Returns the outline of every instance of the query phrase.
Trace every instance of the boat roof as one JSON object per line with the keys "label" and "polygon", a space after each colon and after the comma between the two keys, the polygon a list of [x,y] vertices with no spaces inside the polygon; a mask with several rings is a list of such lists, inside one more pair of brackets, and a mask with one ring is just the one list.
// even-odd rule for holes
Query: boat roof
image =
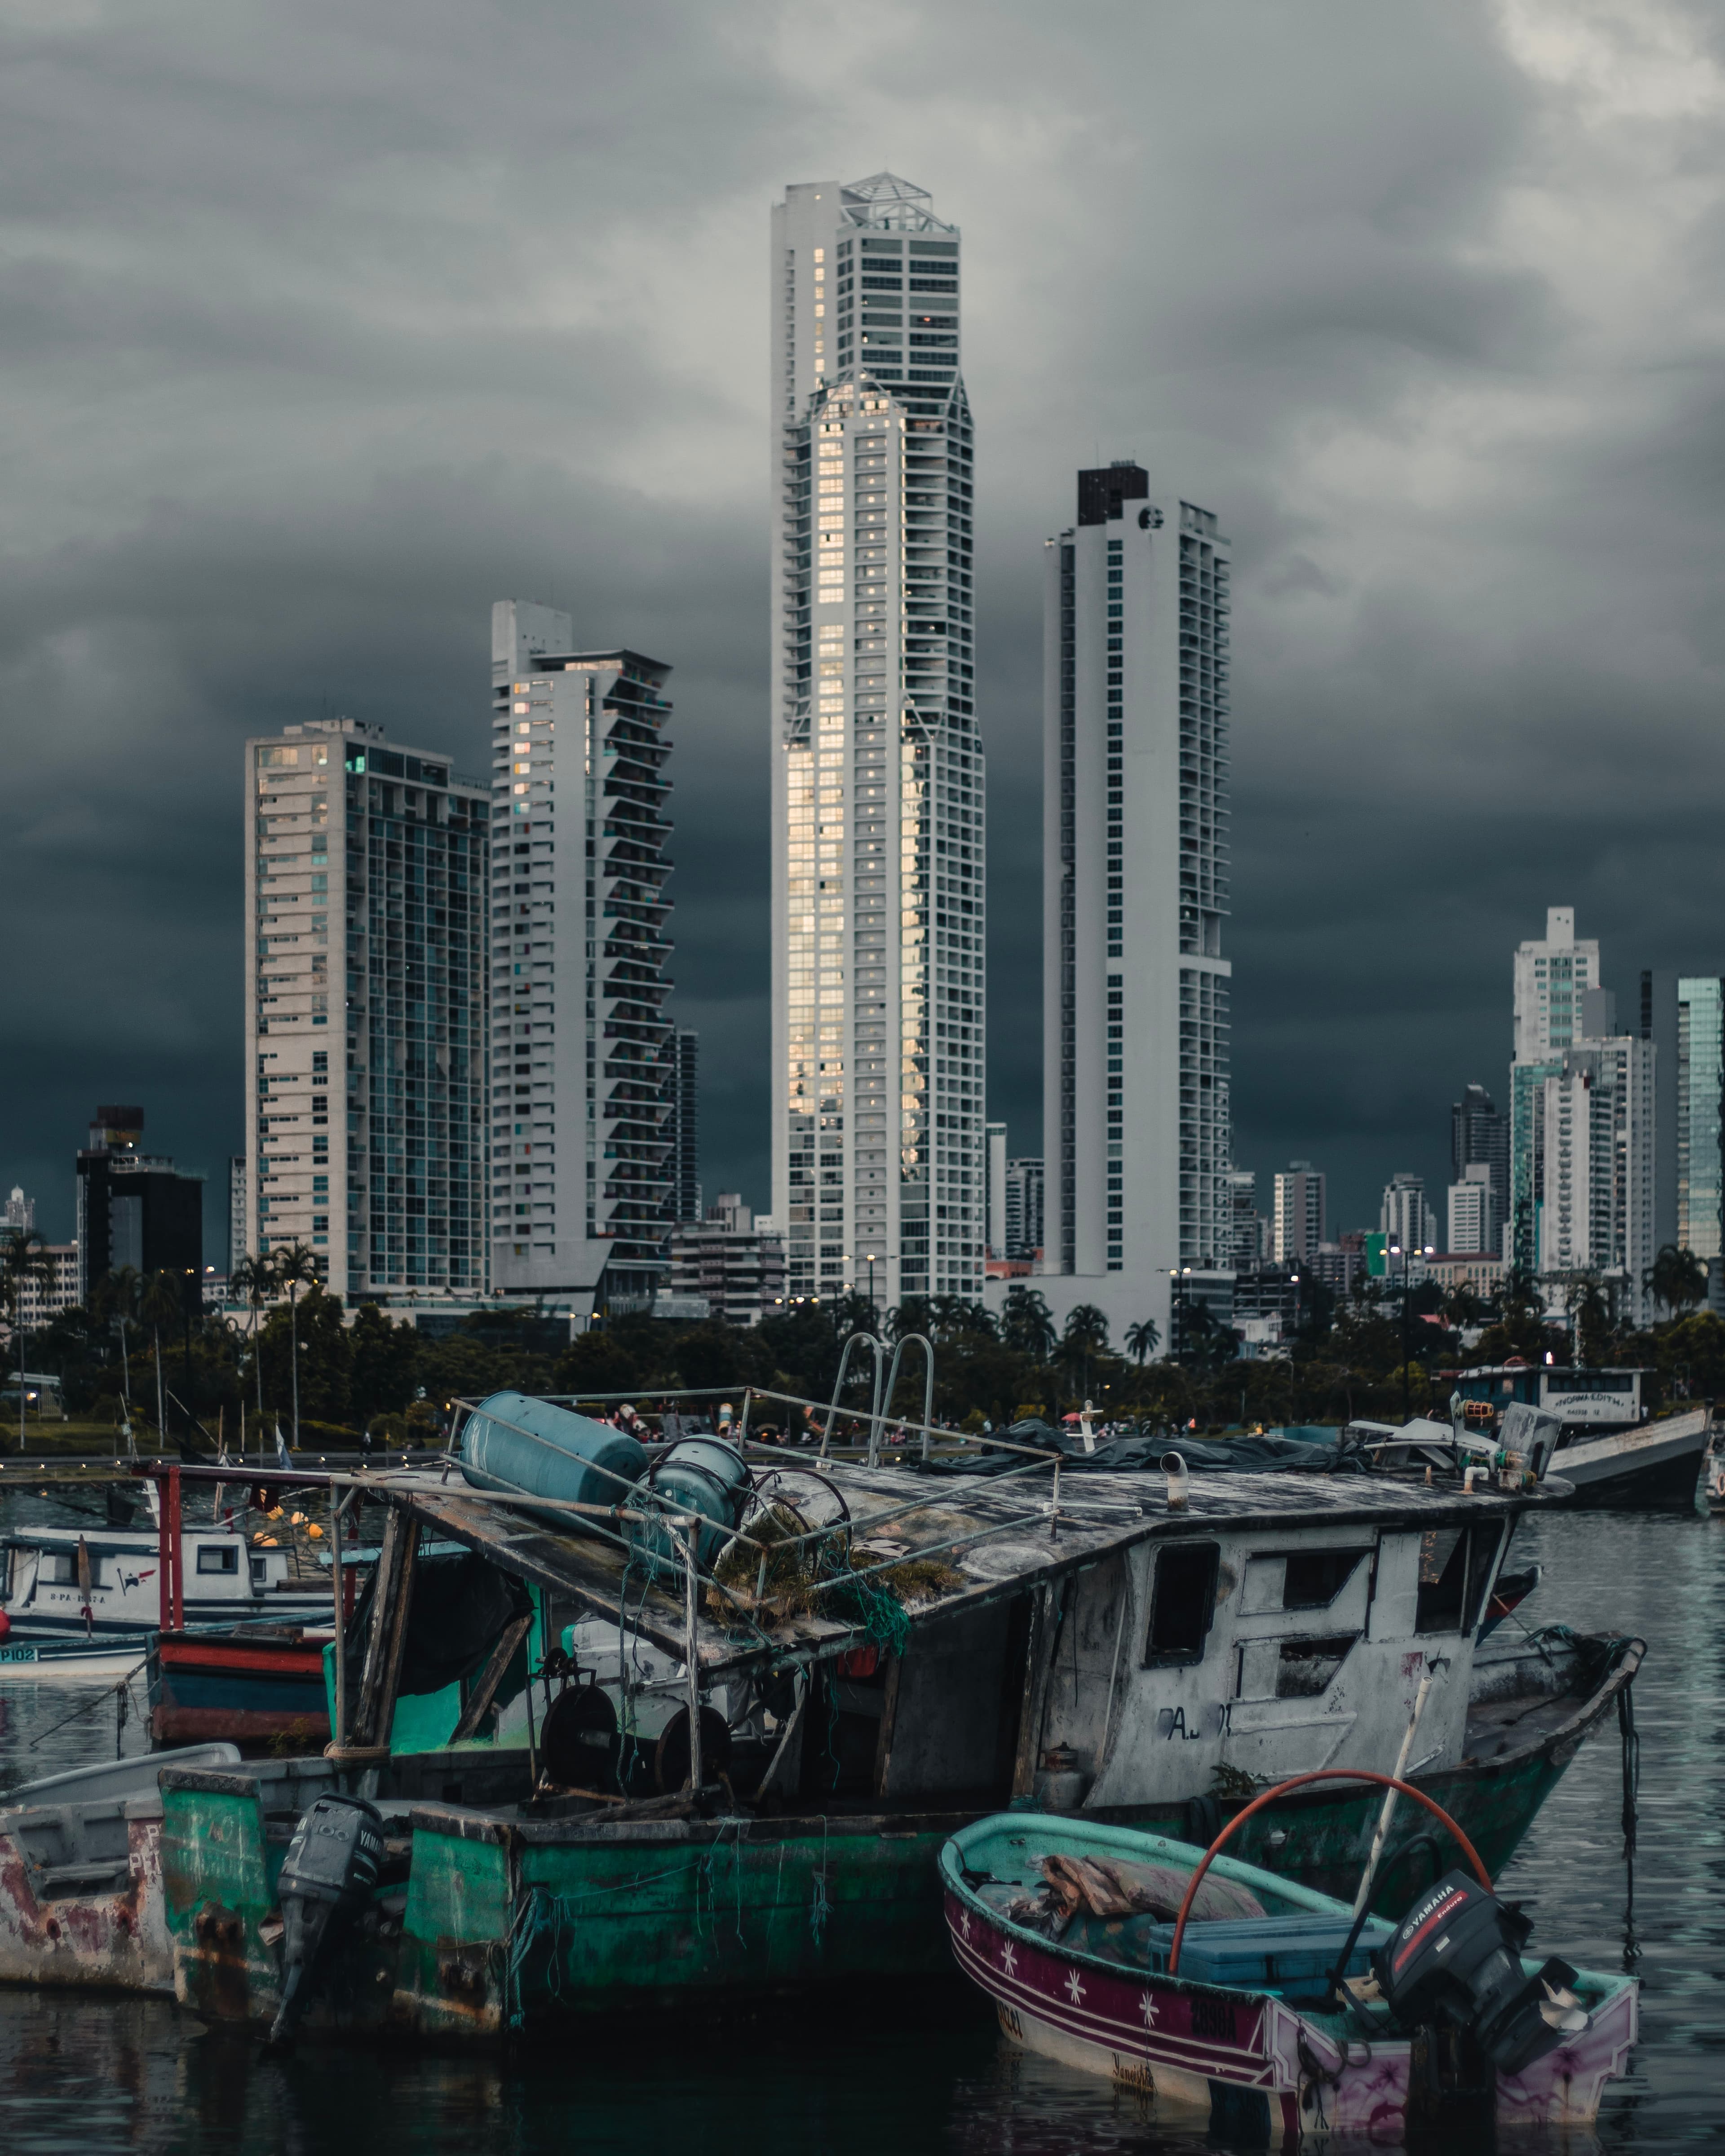
{"label": "boat roof", "polygon": [[1480,1365],[1439,1373],[1452,1378],[1506,1376],[1539,1375],[1569,1380],[1601,1376],[1637,1376],[1655,1374],[1651,1366],[1588,1366],[1538,1363],[1517,1360],[1494,1365]]}
{"label": "boat roof", "polygon": [[[957,1577],[904,1609],[913,1630],[1019,1594],[1149,1540],[1188,1538],[1207,1532],[1440,1527],[1567,1500],[1573,1486],[1552,1477],[1532,1491],[1476,1491],[1381,1475],[1323,1476],[1221,1471],[1192,1475],[1184,1507],[1169,1505],[1168,1477],[1158,1471],[1087,1471],[1060,1485],[1057,1532],[1050,1531],[1050,1476],[923,1476],[914,1470],[854,1466],[826,1461],[819,1471],[845,1493],[856,1539],[880,1525],[902,1552],[893,1565],[934,1558]],[[465,1544],[511,1574],[564,1596],[614,1623],[626,1590],[629,1625],[681,1661],[687,1640],[680,1576],[651,1584],[640,1556],[595,1536],[559,1532],[527,1496],[517,1502],[412,1471],[372,1485],[443,1537]],[[697,1628],[699,1659],[704,1671],[823,1659],[870,1637],[867,1624],[837,1614],[778,1614],[768,1601],[756,1620],[740,1606],[731,1625],[709,1614],[705,1595]],[[814,1464],[782,1455],[774,1464],[788,1471]]]}

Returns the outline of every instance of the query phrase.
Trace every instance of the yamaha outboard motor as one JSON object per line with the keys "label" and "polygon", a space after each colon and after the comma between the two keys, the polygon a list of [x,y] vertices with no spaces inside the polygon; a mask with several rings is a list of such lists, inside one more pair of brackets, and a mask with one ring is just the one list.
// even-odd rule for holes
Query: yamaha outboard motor
{"label": "yamaha outboard motor", "polygon": [[336,1793],[320,1796],[299,1819],[280,1876],[278,1892],[284,1923],[282,2000],[269,2039],[273,2045],[290,2041],[332,1956],[372,1896],[386,1851],[382,1819],[375,1806],[362,1799]]}
{"label": "yamaha outboard motor", "polygon": [[[1520,1957],[1532,1926],[1520,1911],[1501,1902],[1464,1872],[1452,1871],[1420,1897],[1373,1958],[1380,1990],[1402,2026],[1460,2036],[1461,2046],[1499,2073],[1512,2075],[1587,2024],[1573,1988],[1577,1971],[1560,1959],[1550,1958],[1530,1980]],[[1437,2047],[1447,2055],[1459,2049],[1453,2042]]]}

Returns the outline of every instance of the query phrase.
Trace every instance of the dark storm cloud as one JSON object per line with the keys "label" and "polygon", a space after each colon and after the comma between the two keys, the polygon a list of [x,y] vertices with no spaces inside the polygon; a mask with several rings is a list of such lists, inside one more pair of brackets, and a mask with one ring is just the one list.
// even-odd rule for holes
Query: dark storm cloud
{"label": "dark storm cloud", "polygon": [[213,1172],[241,1137],[239,742],[321,710],[352,711],[483,767],[489,603],[511,593],[571,608],[583,638],[641,644],[675,665],[679,1016],[702,1029],[706,1186],[766,1193],[766,208],[787,180],[894,168],[930,187],[967,239],[966,372],[978,418],[979,657],[991,763],[992,1098],[1020,1150],[1039,1148],[1040,542],[1070,518],[1076,465],[1137,454],[1158,495],[1214,506],[1235,539],[1235,1152],[1261,1170],[1299,1153],[1332,1167],[1343,1225],[1365,1217],[1393,1168],[1443,1176],[1446,1103],[1470,1078],[1502,1086],[1510,947],[1571,901],[1624,994],[1643,963],[1725,966],[1714,809],[1721,640],[1716,583],[1725,431],[1718,362],[1721,58],[1709,11],[1649,0],[1439,0],[903,8],[131,4],[18,0],[0,13],[0,698],[9,895],[0,1181],[23,1180],[69,1232],[69,1153],[97,1098],[143,1098],[157,1141]]}

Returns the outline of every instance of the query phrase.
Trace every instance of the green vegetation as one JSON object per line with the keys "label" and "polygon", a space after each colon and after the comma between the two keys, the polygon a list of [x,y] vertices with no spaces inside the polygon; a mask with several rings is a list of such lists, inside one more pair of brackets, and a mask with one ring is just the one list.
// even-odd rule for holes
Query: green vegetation
{"label": "green vegetation", "polygon": [[[505,1305],[477,1309],[446,1337],[429,1337],[368,1303],[348,1322],[340,1301],[314,1282],[283,1301],[274,1275],[262,1271],[243,1283],[247,1318],[163,1317],[150,1282],[115,1276],[98,1291],[95,1312],[68,1311],[22,1342],[27,1367],[59,1373],[68,1414],[107,1447],[127,1413],[141,1449],[183,1437],[189,1411],[205,1437],[238,1443],[244,1414],[247,1447],[292,1434],[296,1401],[303,1447],[433,1441],[450,1402],[507,1388],[589,1397],[627,1393],[644,1401],[671,1387],[757,1388],[820,1403],[829,1399],[845,1338],[881,1322],[865,1296],[796,1306],[751,1329],[621,1316],[569,1342],[559,1322]],[[1206,1430],[1399,1418],[1404,1394],[1404,1312],[1399,1284],[1366,1281],[1346,1301],[1315,1282],[1303,1289],[1300,1328],[1286,1356],[1240,1361],[1235,1336],[1194,1302],[1178,1314],[1178,1357],[1152,1360],[1160,1343],[1150,1319],[1130,1325],[1117,1351],[1101,1311],[1081,1305],[1059,1330],[1034,1286],[1014,1285],[1000,1314],[954,1298],[907,1301],[886,1315],[887,1342],[925,1333],[936,1345],[936,1421],[973,1430],[1075,1411],[1088,1399],[1104,1416]],[[1406,1310],[1406,1394],[1414,1411],[1445,1412],[1448,1370],[1509,1358],[1645,1366],[1660,1373],[1656,1392],[1672,1402],[1725,1394],[1725,1322],[1701,1308],[1690,1269],[1666,1262],[1649,1284],[1671,1316],[1642,1331],[1619,1322],[1608,1282],[1578,1277],[1563,1322],[1544,1320],[1531,1281],[1513,1276],[1494,1305],[1430,1283],[1412,1290]],[[921,1356],[907,1353],[892,1409],[914,1420],[922,1407]],[[853,1353],[845,1405],[865,1409],[872,1386],[871,1358]],[[794,1422],[798,1411],[762,1402],[751,1417],[756,1429]],[[1475,1347],[1463,1353],[1461,1327],[1484,1327]]]}

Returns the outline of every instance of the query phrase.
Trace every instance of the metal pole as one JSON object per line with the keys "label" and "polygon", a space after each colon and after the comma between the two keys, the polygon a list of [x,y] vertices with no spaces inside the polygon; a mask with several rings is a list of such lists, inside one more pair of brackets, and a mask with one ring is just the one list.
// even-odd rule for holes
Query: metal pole
{"label": "metal pole", "polygon": [[347,1728],[347,1686],[345,1658],[344,1580],[342,1540],[342,1515],[351,1496],[331,1506],[335,1663],[335,1746],[338,1752],[345,1746]]}
{"label": "metal pole", "polygon": [[1409,1255],[1407,1246],[1404,1245],[1404,1292],[1402,1321],[1403,1374],[1403,1403],[1404,1426],[1410,1419],[1410,1404],[1409,1363],[1410,1349],[1409,1338]]}
{"label": "metal pole", "polygon": [[691,1759],[690,1773],[691,1794],[699,1796],[703,1776],[697,1627],[699,1585],[696,1564],[698,1532],[693,1523],[685,1522],[685,1538],[680,1546],[684,1561],[688,1703]]}

